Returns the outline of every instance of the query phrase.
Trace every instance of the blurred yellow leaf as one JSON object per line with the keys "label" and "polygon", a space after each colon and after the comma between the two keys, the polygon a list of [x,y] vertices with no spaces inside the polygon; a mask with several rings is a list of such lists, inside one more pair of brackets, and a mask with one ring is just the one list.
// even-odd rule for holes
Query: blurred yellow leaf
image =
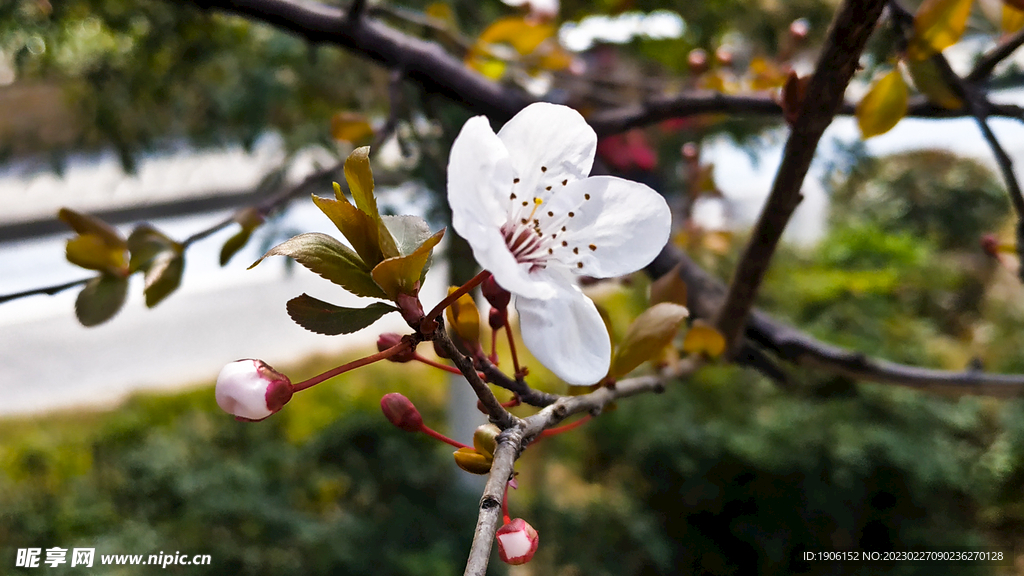
{"label": "blurred yellow leaf", "polygon": [[[446,317],[450,326],[452,326],[456,334],[466,343],[478,343],[480,331],[480,316],[475,302],[472,296],[467,293],[461,296],[451,305],[446,309]],[[459,288],[454,286],[449,288],[449,295]]]}
{"label": "blurred yellow leaf", "polygon": [[111,248],[119,247],[123,249],[127,247],[126,241],[116,229],[96,217],[74,211],[67,208],[61,208],[58,213],[58,218],[66,223],[76,232],[81,235],[92,234],[98,236]]}
{"label": "blurred yellow leaf", "polygon": [[921,60],[945,49],[958,41],[965,30],[973,0],[925,0],[919,7],[914,20],[914,33],[908,48],[908,56],[912,59]]}
{"label": "blurred yellow leaf", "polygon": [[473,474],[484,475],[490,472],[492,463],[492,459],[472,448],[465,447],[457,449],[453,454],[456,464],[462,469]]}
{"label": "blurred yellow leaf", "polygon": [[787,75],[773,62],[763,57],[758,56],[751,59],[747,73],[751,89],[755,91],[762,91],[782,87],[785,83],[787,79]]}
{"label": "blurred yellow leaf", "polygon": [[930,59],[923,60],[907,60],[906,64],[912,80],[917,90],[924,94],[931,103],[948,109],[960,109],[964,104],[942,77],[941,73],[934,61]]}
{"label": "blurred yellow leaf", "polygon": [[679,264],[670,271],[652,282],[650,288],[650,304],[653,305],[665,302],[675,303],[684,307],[687,303],[687,285],[682,279],[679,274],[683,264]]}
{"label": "blurred yellow leaf", "polygon": [[[374,182],[369,160],[369,146],[364,146],[353,151],[346,160],[344,164],[344,173],[355,203],[356,207],[371,218],[377,224],[377,239],[381,252],[385,258],[398,257],[400,253],[393,238],[381,219],[374,194]],[[336,195],[343,196],[340,192],[340,188],[336,188]]]}
{"label": "blurred yellow leaf", "polygon": [[[517,17],[509,17],[497,20],[484,30],[465,57],[465,63],[471,68],[492,79],[500,79],[504,74],[507,67],[506,62],[535,52],[549,39],[554,40],[555,28],[551,25],[531,21]],[[558,69],[566,67],[571,58],[555,44],[546,51],[539,54],[540,58],[538,65],[550,69]]]}
{"label": "blurred yellow leaf", "polygon": [[434,2],[427,6],[424,11],[426,15],[442,23],[451,30],[456,30],[454,13],[448,4],[444,2]]}
{"label": "blurred yellow leaf", "polygon": [[905,114],[907,109],[908,93],[907,86],[898,68],[893,70],[878,80],[857,106],[855,112],[862,135],[866,139],[886,132],[896,125]]}
{"label": "blurred yellow leaf", "polygon": [[122,247],[111,247],[103,236],[97,234],[87,233],[75,237],[68,240],[66,246],[66,256],[68,261],[78,266],[91,270],[103,271],[113,275],[121,276],[127,268],[126,250]]}
{"label": "blurred yellow leaf", "polygon": [[702,354],[714,358],[720,356],[725,350],[726,343],[724,337],[715,329],[705,322],[699,319],[694,321],[684,340],[682,348],[685,352],[693,354]]}
{"label": "blurred yellow leaf", "polygon": [[675,303],[663,302],[651,307],[638,316],[630,326],[622,340],[616,348],[609,373],[614,378],[622,377],[646,361],[660,356],[662,349],[672,341],[679,327],[689,314],[686,308]]}
{"label": "blurred yellow leaf", "polygon": [[474,433],[473,440],[474,447],[476,451],[488,457],[492,458],[497,446],[497,437],[500,435],[501,431],[496,425],[489,423],[477,427]]}
{"label": "blurred yellow leaf", "polygon": [[[313,194],[312,199],[314,203],[336,226],[349,242],[365,265],[370,269],[384,259],[378,239],[378,227],[371,217],[358,209],[346,200],[340,201],[318,197]],[[339,197],[344,198],[343,194]]]}
{"label": "blurred yellow leaf", "polygon": [[1024,1],[1018,8],[1008,3],[1002,5],[1000,27],[1002,32],[1007,34],[1016,32],[1024,26]]}
{"label": "blurred yellow leaf", "polygon": [[413,295],[417,294],[420,287],[420,279],[433,249],[444,235],[445,230],[443,229],[429,238],[412,253],[406,256],[388,258],[377,265],[371,272],[372,278],[384,291],[390,299],[395,300],[400,293]]}
{"label": "blurred yellow leaf", "polygon": [[372,127],[363,115],[355,112],[347,111],[343,111],[335,114],[331,119],[331,133],[333,138],[340,141],[345,141],[354,143],[362,141],[372,136],[374,132]]}

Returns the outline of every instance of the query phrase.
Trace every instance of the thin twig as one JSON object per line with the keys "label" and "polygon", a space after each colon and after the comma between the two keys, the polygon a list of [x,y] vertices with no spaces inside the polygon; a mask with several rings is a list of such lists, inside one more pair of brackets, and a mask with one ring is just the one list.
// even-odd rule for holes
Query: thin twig
{"label": "thin twig", "polygon": [[859,57],[885,5],[885,0],[846,0],[839,9],[833,21],[801,107],[801,111],[794,124],[769,196],[738,264],[716,323],[731,348],[741,333],[765,273],[769,267],[774,251],[789,220],[802,198],[801,187],[821,136],[841,104],[844,92],[858,65]]}
{"label": "thin twig", "polygon": [[33,289],[6,295],[0,296],[0,303],[4,303],[10,301],[30,296],[44,294],[49,295],[53,295],[77,286],[85,284],[91,280],[91,277],[47,287]]}
{"label": "thin twig", "polygon": [[485,409],[491,421],[503,430],[510,428],[519,420],[504,408],[485,382],[480,378],[472,359],[462,354],[447,335],[443,322],[439,322],[431,337],[448,355],[465,377]]}
{"label": "thin twig", "polygon": [[1024,27],[1010,36],[1003,39],[997,46],[987,53],[976,63],[974,67],[968,75],[964,77],[964,81],[973,84],[985,81],[991,75],[998,64],[1010,56],[1022,45],[1024,45]]}

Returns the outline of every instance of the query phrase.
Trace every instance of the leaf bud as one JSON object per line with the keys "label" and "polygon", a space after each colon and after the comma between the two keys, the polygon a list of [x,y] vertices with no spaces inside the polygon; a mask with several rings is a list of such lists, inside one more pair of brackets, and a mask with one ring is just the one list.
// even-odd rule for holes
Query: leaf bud
{"label": "leaf bud", "polygon": [[481,291],[483,295],[492,306],[500,310],[505,310],[509,304],[511,296],[509,292],[496,283],[493,276],[490,276],[481,283]]}
{"label": "leaf bud", "polygon": [[258,421],[266,418],[280,410],[291,398],[294,391],[288,377],[278,372],[261,360],[253,359],[243,359],[226,365],[218,376],[215,389],[215,396],[218,406],[241,421]]}
{"label": "leaf bud", "polygon": [[509,565],[520,565],[530,561],[538,548],[539,536],[536,530],[521,518],[517,518],[507,523],[497,530],[495,535],[501,560]]}
{"label": "leaf bud", "polygon": [[484,475],[489,473],[493,460],[493,458],[481,453],[474,449],[466,447],[460,448],[453,453],[456,464],[463,470],[473,474]]}
{"label": "leaf bud", "polygon": [[[383,352],[398,345],[402,342],[403,337],[396,333],[382,333],[379,337],[377,343],[377,348],[379,352]],[[406,350],[395,354],[387,358],[390,362],[405,363],[415,359],[415,349],[410,347]]]}
{"label": "leaf bud", "polygon": [[421,415],[411,401],[403,395],[399,393],[388,393],[381,398],[381,409],[385,416],[392,424],[401,429],[410,432],[417,432],[421,431],[423,427],[423,423]]}
{"label": "leaf bud", "polygon": [[789,35],[796,41],[802,41],[808,36],[810,29],[810,25],[807,18],[798,18],[791,23],[789,27]]}
{"label": "leaf bud", "polygon": [[476,451],[492,458],[497,446],[497,438],[501,431],[496,425],[489,423],[477,427],[474,433],[473,440],[473,444]]}

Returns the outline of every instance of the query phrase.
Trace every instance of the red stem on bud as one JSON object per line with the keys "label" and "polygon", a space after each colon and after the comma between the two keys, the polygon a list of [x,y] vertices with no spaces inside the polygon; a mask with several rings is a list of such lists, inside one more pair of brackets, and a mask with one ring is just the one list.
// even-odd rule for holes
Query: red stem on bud
{"label": "red stem on bud", "polygon": [[472,448],[472,447],[449,438],[438,432],[428,427],[424,424],[422,426],[420,431],[436,439],[446,443],[456,448]]}
{"label": "red stem on bud", "polygon": [[293,385],[293,392],[297,392],[311,387],[322,382],[351,370],[357,368],[385,359],[408,350],[411,348],[411,342],[404,340],[398,344],[381,352],[350,362],[327,371],[319,375]]}
{"label": "red stem on bud", "polygon": [[424,321],[428,322],[436,319],[443,311],[460,297],[474,288],[490,276],[490,271],[483,270],[459,288],[451,293],[441,301],[425,315]]}
{"label": "red stem on bud", "polygon": [[553,436],[570,431],[588,422],[593,417],[588,414],[572,423],[549,429],[542,431],[540,435],[543,437],[548,437]]}

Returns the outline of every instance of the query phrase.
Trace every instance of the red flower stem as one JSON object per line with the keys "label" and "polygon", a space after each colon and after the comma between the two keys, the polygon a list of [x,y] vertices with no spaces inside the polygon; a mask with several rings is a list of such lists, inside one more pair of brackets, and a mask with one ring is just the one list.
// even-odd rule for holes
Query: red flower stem
{"label": "red flower stem", "polygon": [[434,438],[457,448],[472,448],[466,445],[449,438],[423,424],[420,431]]}
{"label": "red flower stem", "polygon": [[509,484],[510,483],[506,482],[503,495],[502,502],[503,524],[507,524],[511,522],[511,519],[508,512],[508,494]]}
{"label": "red flower stem", "polygon": [[461,376],[462,372],[457,368],[453,366],[445,365],[422,356],[418,354],[414,354],[414,359],[427,365]]}
{"label": "red flower stem", "polygon": [[351,370],[357,368],[385,359],[394,355],[408,350],[410,345],[407,341],[403,340],[398,344],[378,353],[359,359],[337,367],[309,379],[293,385],[293,392],[297,392],[311,387],[322,382]]}
{"label": "red flower stem", "polygon": [[425,320],[432,320],[437,318],[443,311],[460,297],[468,292],[484,281],[490,274],[488,270],[483,270],[459,288],[450,294],[440,302],[425,315]]}
{"label": "red flower stem", "polygon": [[588,422],[593,417],[588,414],[572,423],[549,429],[542,431],[540,436],[547,437],[553,436],[570,431]]}
{"label": "red flower stem", "polygon": [[491,349],[491,353],[489,358],[488,358],[490,362],[496,366],[498,365],[498,358],[496,348],[497,334],[498,330],[492,328]]}
{"label": "red flower stem", "polygon": [[510,327],[510,323],[506,322],[505,325],[505,330],[508,340],[513,363],[514,373],[517,380],[521,375],[521,371],[513,336]]}

